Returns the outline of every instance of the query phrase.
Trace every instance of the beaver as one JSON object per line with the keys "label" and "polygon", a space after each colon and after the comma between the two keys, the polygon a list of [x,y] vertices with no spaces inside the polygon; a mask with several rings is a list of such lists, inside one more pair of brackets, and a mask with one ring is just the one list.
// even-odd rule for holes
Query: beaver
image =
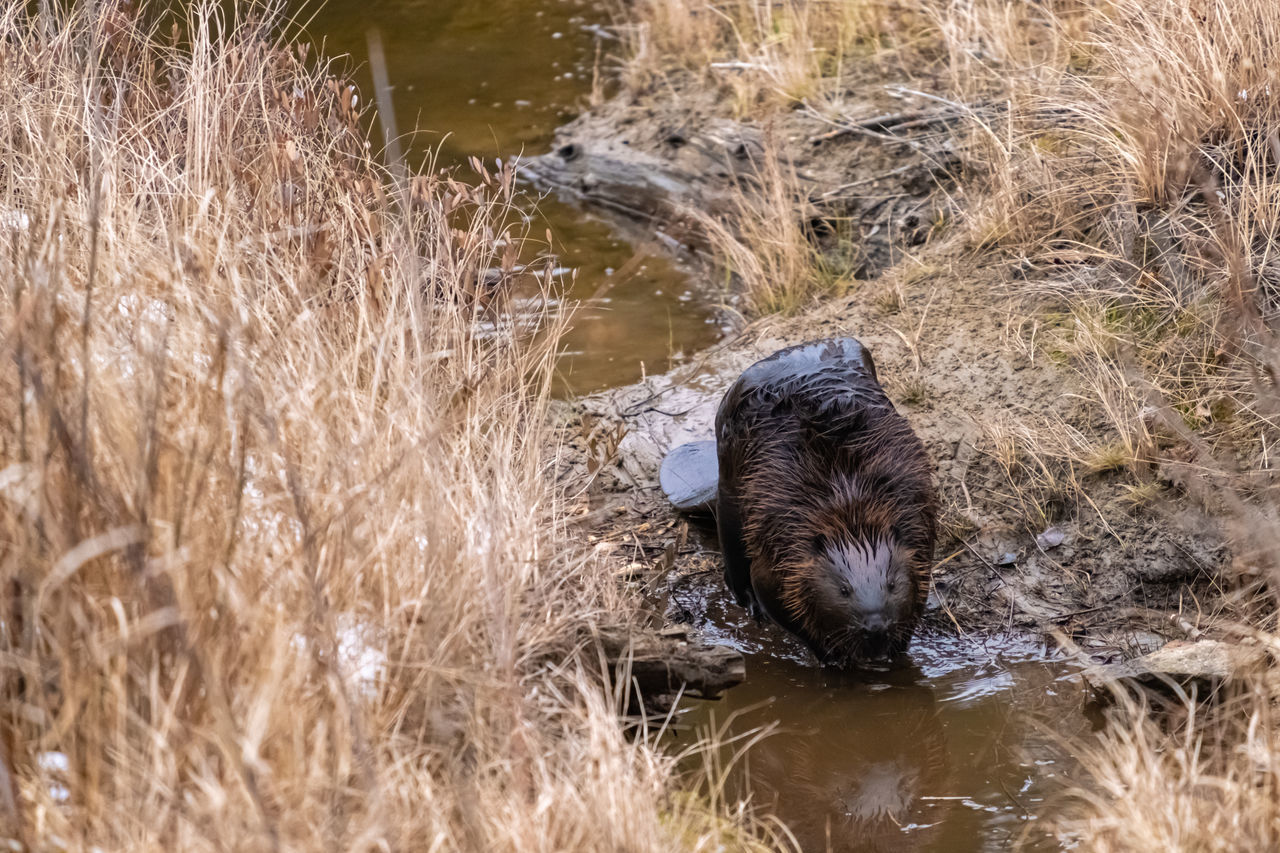
{"label": "beaver", "polygon": [[760,619],[771,619],[804,641],[822,663],[844,666],[886,661],[906,650],[924,604],[935,537],[937,505],[929,460],[921,441],[883,393],[870,352],[853,338],[830,338],[785,348],[750,366],[723,396],[715,420],[718,483],[704,484],[706,465],[690,464],[711,442],[676,449],[662,467],[662,486],[678,505],[688,509],[709,492],[725,561],[724,579],[738,602]]}

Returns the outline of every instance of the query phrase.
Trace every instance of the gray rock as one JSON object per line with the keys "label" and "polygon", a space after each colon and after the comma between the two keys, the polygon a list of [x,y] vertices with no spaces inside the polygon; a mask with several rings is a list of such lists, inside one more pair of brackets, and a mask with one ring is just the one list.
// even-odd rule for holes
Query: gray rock
{"label": "gray rock", "polygon": [[1065,540],[1066,536],[1064,531],[1058,527],[1054,526],[1048,528],[1036,537],[1036,541],[1037,545],[1041,550],[1046,551],[1060,546]]}

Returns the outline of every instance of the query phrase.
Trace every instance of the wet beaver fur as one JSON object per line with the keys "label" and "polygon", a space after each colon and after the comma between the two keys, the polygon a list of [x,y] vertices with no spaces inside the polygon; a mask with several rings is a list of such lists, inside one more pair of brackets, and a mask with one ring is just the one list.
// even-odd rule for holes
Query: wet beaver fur
{"label": "wet beaver fur", "polygon": [[852,338],[834,338],[788,347],[754,364],[727,390],[716,415],[719,479],[716,520],[726,562],[725,580],[739,602],[759,618],[768,617],[802,639],[822,662],[839,666],[885,661],[906,650],[924,604],[935,537],[937,505],[929,461],[921,441],[883,393],[869,352]]}

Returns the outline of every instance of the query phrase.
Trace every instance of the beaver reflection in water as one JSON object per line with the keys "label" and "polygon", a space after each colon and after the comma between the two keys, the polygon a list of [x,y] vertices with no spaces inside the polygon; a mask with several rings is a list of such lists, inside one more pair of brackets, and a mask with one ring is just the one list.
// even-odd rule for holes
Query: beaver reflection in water
{"label": "beaver reflection in water", "polygon": [[929,462],[922,443],[882,391],[870,353],[852,338],[815,341],[784,349],[752,365],[726,392],[715,419],[718,464],[717,525],[726,563],[725,578],[737,601],[759,618],[767,616],[803,640],[823,663],[842,666],[885,661],[906,650],[924,605],[935,536],[936,502]]}
{"label": "beaver reflection in water", "polygon": [[732,767],[726,779],[729,797],[750,801],[786,824],[802,850],[835,853],[887,853],[936,849],[956,827],[949,822],[955,803],[950,799],[953,761],[946,727],[931,679],[910,663],[891,672],[837,674],[812,670],[783,658],[733,690],[734,732],[773,728],[769,736],[754,744],[744,760],[726,763]]}

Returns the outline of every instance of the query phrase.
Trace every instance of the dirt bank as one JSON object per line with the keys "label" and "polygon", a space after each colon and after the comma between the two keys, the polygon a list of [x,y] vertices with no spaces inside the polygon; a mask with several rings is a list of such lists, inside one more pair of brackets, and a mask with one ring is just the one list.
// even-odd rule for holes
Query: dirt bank
{"label": "dirt bank", "polygon": [[[716,104],[687,97],[663,104],[612,103],[564,128],[556,150],[532,164],[537,179],[587,204],[649,222],[673,247],[700,248],[686,211],[696,207],[714,215],[738,187],[748,186],[759,159],[778,149],[800,177],[801,205],[812,239],[831,253],[852,242],[857,251],[841,295],[795,317],[761,319],[676,371],[566,406],[559,412],[578,452],[565,466],[592,482],[586,496],[592,533],[628,575],[655,592],[694,585],[712,599],[723,598],[712,528],[672,513],[657,486],[657,465],[670,446],[708,437],[719,396],[742,368],[781,346],[828,335],[854,335],[872,350],[889,394],[919,432],[934,459],[944,510],[927,625],[935,631],[967,633],[1011,629],[1064,635],[1103,659],[1121,657],[1208,629],[1224,604],[1213,580],[1226,552],[1216,533],[1181,504],[1178,492],[1155,471],[1141,475],[1110,460],[1108,426],[1074,377],[1060,367],[1036,336],[1052,321],[1052,303],[1026,294],[1052,291],[1054,271],[969,251],[948,227],[954,211],[965,202],[946,109],[904,90],[883,86],[865,106],[866,121],[836,129],[813,114],[793,110],[764,125],[734,122],[718,114]],[[698,614],[667,606],[667,619],[698,622]]]}

